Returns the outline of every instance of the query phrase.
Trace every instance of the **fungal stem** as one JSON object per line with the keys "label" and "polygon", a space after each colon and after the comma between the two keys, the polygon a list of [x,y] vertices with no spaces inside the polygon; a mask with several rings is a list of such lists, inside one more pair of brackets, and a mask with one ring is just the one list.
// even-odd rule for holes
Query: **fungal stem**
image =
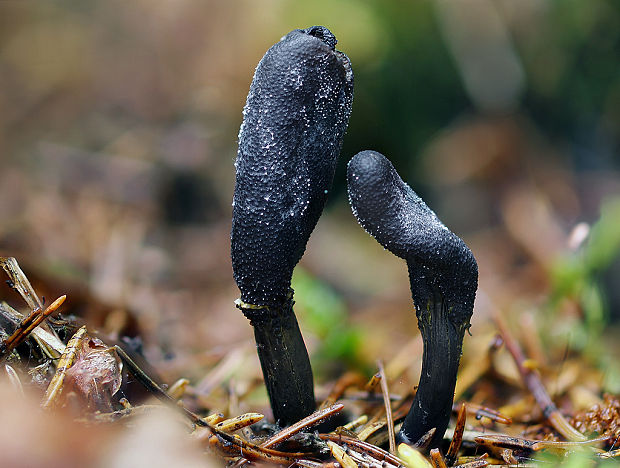
{"label": "fungal stem", "polygon": [[420,379],[414,401],[409,412],[404,421],[399,435],[400,441],[410,444],[414,444],[430,430],[436,428],[435,434],[429,444],[430,448],[439,446],[449,422],[465,328],[456,326],[450,318],[450,312],[439,291],[435,290],[432,295],[425,304],[416,304],[416,313],[418,317],[418,325],[422,335],[424,344],[422,368]]}
{"label": "fungal stem", "polygon": [[315,409],[313,378],[309,357],[292,306],[292,291],[287,301],[280,307],[257,306],[237,301],[237,306],[250,321],[253,327],[257,350],[269,398],[276,422],[283,427],[291,425],[312,413]]}

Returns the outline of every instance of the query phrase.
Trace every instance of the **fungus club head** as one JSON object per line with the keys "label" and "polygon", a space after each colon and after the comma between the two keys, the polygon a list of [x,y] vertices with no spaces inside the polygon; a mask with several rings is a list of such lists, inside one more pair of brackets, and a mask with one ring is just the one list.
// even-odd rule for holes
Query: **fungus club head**
{"label": "fungus club head", "polygon": [[453,315],[454,324],[469,325],[477,284],[477,264],[470,250],[461,239],[450,231],[416,193],[402,180],[389,160],[379,152],[361,151],[350,160],[347,171],[349,200],[354,214],[361,226],[385,248],[408,263],[413,297],[416,308],[423,308],[436,291],[440,294]]}
{"label": "fungus club head", "polygon": [[423,367],[418,390],[410,412],[403,423],[400,435],[401,440],[413,443],[434,427],[437,431],[431,441],[432,447],[439,444],[449,421],[464,332],[469,326],[477,285],[477,264],[470,250],[460,238],[447,229],[434,213],[400,177],[388,159],[375,151],[363,151],[352,158],[348,165],[347,177],[350,203],[354,214],[360,224],[384,247],[407,262],[413,300],[424,343]]}
{"label": "fungus club head", "polygon": [[353,94],[353,76],[349,60],[343,53],[335,50],[336,38],[327,28],[316,26],[303,30],[294,30],[269,49],[257,67],[244,110],[244,118],[239,135],[239,147],[236,162],[236,184],[233,203],[233,223],[231,235],[231,249],[234,275],[244,302],[260,305],[281,306],[288,294],[293,269],[302,256],[309,237],[321,213],[331,186],[338,157],[351,110]]}

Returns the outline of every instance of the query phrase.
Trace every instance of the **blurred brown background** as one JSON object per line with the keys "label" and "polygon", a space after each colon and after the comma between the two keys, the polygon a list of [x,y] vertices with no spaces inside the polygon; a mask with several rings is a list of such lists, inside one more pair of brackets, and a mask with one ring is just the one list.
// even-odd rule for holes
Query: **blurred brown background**
{"label": "blurred brown background", "polygon": [[[603,261],[586,270],[580,266],[588,227],[599,218],[603,202],[619,195],[620,103],[620,3],[613,1],[492,0],[391,2],[370,1],[294,1],[110,0],[102,1],[1,1],[0,13],[0,254],[16,256],[27,272],[76,303],[78,292],[103,303],[104,316],[86,318],[109,334],[119,329],[109,311],[130,310],[148,357],[173,378],[181,375],[200,380],[212,356],[252,347],[251,328],[232,303],[238,295],[229,261],[229,233],[237,131],[254,68],[267,48],[292,29],[319,24],[330,28],[353,63],[356,83],[353,111],[331,199],[300,264],[307,275],[297,287],[300,320],[311,349],[318,350],[324,337],[315,322],[331,320],[315,313],[306,290],[327,291],[345,313],[342,329],[354,328],[365,338],[361,349],[332,351],[332,362],[356,353],[367,362],[391,357],[417,332],[404,263],[388,254],[358,227],[347,206],[344,168],[349,158],[362,149],[375,149],[389,156],[401,174],[451,228],[471,245],[480,265],[480,285],[472,334],[484,328],[494,307],[518,318],[523,311],[548,324],[544,330],[549,338],[582,350],[602,335],[606,358],[617,359],[620,266],[613,222]],[[252,369],[259,369],[254,353],[247,353]],[[15,299],[7,286],[0,298]]]}

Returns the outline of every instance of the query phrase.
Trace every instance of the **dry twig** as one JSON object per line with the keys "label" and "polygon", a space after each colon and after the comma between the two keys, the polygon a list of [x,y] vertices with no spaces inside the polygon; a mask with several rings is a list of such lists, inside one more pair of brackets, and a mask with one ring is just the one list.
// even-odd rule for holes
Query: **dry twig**
{"label": "dry twig", "polygon": [[388,433],[389,447],[390,453],[395,453],[396,449],[394,427],[392,411],[391,405],[389,397],[389,391],[386,379],[386,377],[382,362],[380,360],[376,362],[379,369],[379,374],[381,378],[380,383],[383,396],[386,414]]}
{"label": "dry twig", "polygon": [[64,303],[66,296],[64,295],[57,299],[44,310],[36,308],[25,318],[20,323],[12,335],[0,344],[0,360],[3,360],[7,356],[18,346],[25,341],[32,332],[34,330],[40,325]]}
{"label": "dry twig", "polygon": [[570,425],[570,423],[565,419],[551,399],[543,384],[537,371],[525,365],[526,359],[519,345],[509,332],[507,327],[499,313],[495,313],[494,320],[509,352],[513,358],[523,381],[530,392],[531,392],[544,415],[553,427],[564,437],[570,441],[587,441],[586,437]]}
{"label": "dry twig", "polygon": [[454,432],[448,451],[446,455],[446,461],[450,466],[454,465],[457,459],[458,452],[461,446],[463,438],[463,434],[465,426],[467,413],[466,409],[466,405],[463,403],[458,413],[456,424]]}

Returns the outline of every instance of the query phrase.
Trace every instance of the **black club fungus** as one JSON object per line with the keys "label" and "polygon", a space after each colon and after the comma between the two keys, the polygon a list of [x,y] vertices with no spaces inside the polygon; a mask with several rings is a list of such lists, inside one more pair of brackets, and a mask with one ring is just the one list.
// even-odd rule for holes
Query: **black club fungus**
{"label": "black club fungus", "polygon": [[239,147],[236,162],[236,183],[233,202],[233,220],[231,236],[231,250],[234,278],[241,292],[239,306],[254,326],[257,348],[275,418],[281,425],[287,425],[309,414],[314,408],[312,377],[309,360],[292,308],[292,293],[290,286],[293,269],[302,257],[308,240],[324,207],[332,182],[339,153],[351,110],[353,95],[353,75],[350,63],[345,54],[335,50],[336,38],[327,28],[315,26],[304,30],[294,30],[269,49],[257,66],[244,109],[244,118],[239,134]]}
{"label": "black club fungus", "polygon": [[464,333],[469,327],[477,287],[478,271],[474,256],[462,240],[446,228],[436,215],[400,177],[389,160],[379,153],[372,151],[363,151],[354,156],[348,165],[347,175],[349,199],[354,214],[358,221],[382,246],[407,262],[413,300],[424,345],[422,371],[415,399],[399,434],[399,440],[414,444],[431,429],[437,429],[431,441],[431,448],[439,445],[449,422]]}

